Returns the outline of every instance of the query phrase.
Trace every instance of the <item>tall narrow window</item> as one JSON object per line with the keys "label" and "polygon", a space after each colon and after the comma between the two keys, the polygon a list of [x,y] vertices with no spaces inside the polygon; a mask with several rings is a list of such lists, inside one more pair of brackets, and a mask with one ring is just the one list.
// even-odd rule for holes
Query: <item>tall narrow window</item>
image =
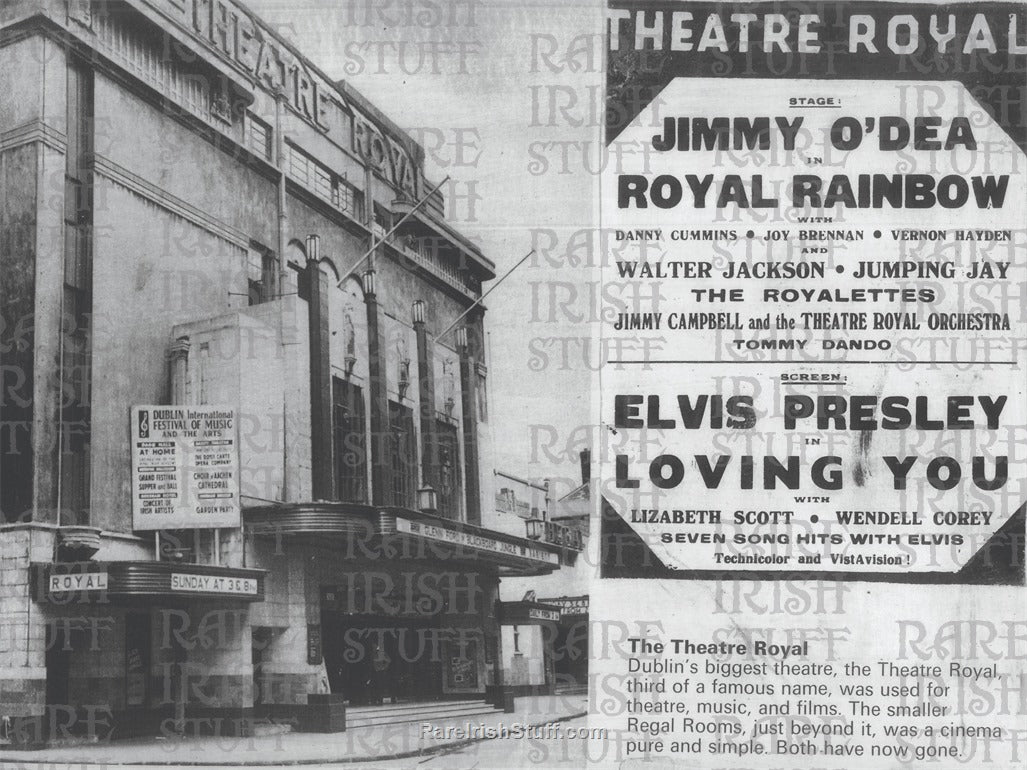
{"label": "tall narrow window", "polygon": [[261,260],[262,301],[269,301],[274,298],[274,289],[278,263],[274,255],[268,252],[263,252]]}
{"label": "tall narrow window", "polygon": [[451,519],[460,519],[460,471],[457,429],[454,424],[437,419],[435,432],[438,445],[438,482],[437,497],[439,514]]}
{"label": "tall narrow window", "polygon": [[478,419],[480,423],[488,423],[487,382],[485,371],[482,366],[478,364],[477,369],[477,385],[476,390],[478,413]]}
{"label": "tall narrow window", "polygon": [[392,228],[391,214],[383,208],[375,205],[374,210],[374,217],[373,230],[376,237],[381,238]]}
{"label": "tall narrow window", "polygon": [[91,344],[92,322],[92,214],[93,74],[85,64],[73,60],[69,62],[67,84],[67,108],[68,141],[65,176],[65,203],[64,276],[60,363],[63,399],[60,414],[59,465],[62,524],[87,524],[89,519],[91,418]]}
{"label": "tall narrow window", "polygon": [[361,389],[335,376],[333,380],[333,421],[336,486],[340,500],[345,502],[366,503],[367,499],[366,489],[367,451],[364,404]]}
{"label": "tall narrow window", "polygon": [[272,133],[270,127],[262,121],[251,114],[247,112],[244,123],[247,143],[251,150],[264,160],[270,161],[272,157]]}
{"label": "tall narrow window", "polygon": [[390,448],[393,484],[391,505],[414,508],[417,480],[417,449],[412,410],[390,400],[389,405],[390,429]]}
{"label": "tall narrow window", "polygon": [[274,299],[275,285],[278,267],[278,261],[273,253],[258,243],[254,242],[250,246],[248,256],[248,285],[249,305],[255,305]]}

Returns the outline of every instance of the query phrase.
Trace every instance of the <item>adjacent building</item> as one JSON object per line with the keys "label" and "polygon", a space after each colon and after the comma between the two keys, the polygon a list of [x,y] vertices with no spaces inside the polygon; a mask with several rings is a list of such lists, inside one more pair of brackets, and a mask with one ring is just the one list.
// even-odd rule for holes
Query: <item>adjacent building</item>
{"label": "adjacent building", "polygon": [[[442,196],[424,176],[424,150],[352,87],[333,80],[235,0],[10,0],[0,5],[0,229],[0,304],[3,322],[0,478],[0,714],[10,739],[30,743],[84,733],[107,737],[185,728],[192,720],[242,732],[255,717],[296,714],[326,695],[358,703],[485,697],[504,685],[498,592],[501,578],[549,574],[568,560],[569,547],[543,532],[499,525],[495,515],[481,293],[495,265],[446,220]],[[207,458],[203,469],[164,460],[158,434],[192,442]],[[187,518],[171,515],[192,500]]]}
{"label": "adjacent building", "polygon": [[581,483],[554,495],[555,485],[548,479],[535,481],[495,471],[495,505],[499,526],[515,532],[521,522],[543,541],[561,545],[563,568],[547,575],[510,579],[502,583],[500,613],[502,637],[504,680],[506,687],[519,694],[586,691],[588,684],[589,630],[589,588],[595,571],[587,556],[590,515],[590,455],[587,450],[581,453]]}

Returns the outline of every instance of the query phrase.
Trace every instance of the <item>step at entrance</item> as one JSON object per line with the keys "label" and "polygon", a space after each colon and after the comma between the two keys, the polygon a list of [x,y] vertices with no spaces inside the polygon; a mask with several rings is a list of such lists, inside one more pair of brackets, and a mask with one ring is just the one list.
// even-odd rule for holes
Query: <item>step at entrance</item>
{"label": "step at entrance", "polygon": [[462,700],[460,701],[439,701],[414,703],[389,704],[377,706],[361,706],[347,707],[346,718],[347,729],[380,725],[416,722],[430,722],[437,724],[444,722],[462,721],[467,718],[501,713],[501,710],[482,700]]}

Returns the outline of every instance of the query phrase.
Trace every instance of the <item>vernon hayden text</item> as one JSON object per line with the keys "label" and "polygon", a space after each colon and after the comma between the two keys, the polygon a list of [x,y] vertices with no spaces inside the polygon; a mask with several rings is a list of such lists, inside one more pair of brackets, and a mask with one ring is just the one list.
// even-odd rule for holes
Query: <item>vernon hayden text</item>
{"label": "vernon hayden text", "polygon": [[[894,431],[998,431],[1007,396],[953,395],[945,397],[890,395],[813,396],[809,395],[785,395],[782,403],[783,430]],[[628,454],[618,454],[615,459],[615,475],[617,488],[640,488],[642,475],[658,489],[673,489],[684,483],[689,466],[707,489],[718,489],[729,472],[738,479],[739,489],[801,489],[804,473],[816,489],[839,490],[846,484],[842,469],[853,464],[834,454],[813,458],[795,455],[784,457],[722,454],[681,456],[667,452],[648,461],[643,469],[633,465]],[[724,396],[717,394],[679,395],[669,400],[658,395],[618,394],[614,397],[614,428],[620,430],[746,430],[757,426],[757,414],[752,396]],[[886,455],[879,457],[897,490],[905,490],[911,478],[921,476],[934,490],[951,490],[967,475],[975,487],[989,492],[1004,487],[1008,480],[1008,456],[972,456],[967,470],[961,460],[950,456]],[[866,485],[868,457],[862,457],[851,473],[856,486]]]}

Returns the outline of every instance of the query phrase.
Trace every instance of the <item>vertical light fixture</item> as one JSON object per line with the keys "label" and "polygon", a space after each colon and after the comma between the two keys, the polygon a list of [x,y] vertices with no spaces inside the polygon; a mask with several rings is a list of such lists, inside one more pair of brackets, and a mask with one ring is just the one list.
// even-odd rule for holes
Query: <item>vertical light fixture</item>
{"label": "vertical light fixture", "polygon": [[539,516],[538,508],[533,508],[531,512],[531,518],[525,520],[527,538],[536,541],[542,539],[544,531],[544,521]]}
{"label": "vertical light fixture", "polygon": [[376,296],[376,275],[374,270],[367,270],[362,275],[362,283],[364,292],[366,296]]}
{"label": "vertical light fixture", "polygon": [[438,504],[437,501],[437,492],[429,484],[417,491],[418,499],[418,509],[427,513],[436,513]]}
{"label": "vertical light fixture", "polygon": [[305,242],[305,249],[308,260],[320,261],[320,236],[315,234],[306,235]]}

